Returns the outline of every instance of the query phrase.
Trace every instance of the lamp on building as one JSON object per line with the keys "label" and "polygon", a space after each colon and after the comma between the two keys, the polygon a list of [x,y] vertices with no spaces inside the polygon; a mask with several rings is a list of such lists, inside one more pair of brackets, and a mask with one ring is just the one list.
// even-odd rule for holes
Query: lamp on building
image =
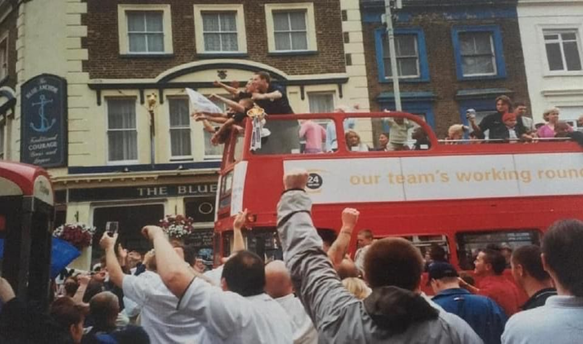
{"label": "lamp on building", "polygon": [[155,120],[154,111],[157,105],[157,97],[155,93],[152,93],[147,96],[147,101],[148,111],[150,115],[150,142],[151,164],[153,168],[155,164]]}

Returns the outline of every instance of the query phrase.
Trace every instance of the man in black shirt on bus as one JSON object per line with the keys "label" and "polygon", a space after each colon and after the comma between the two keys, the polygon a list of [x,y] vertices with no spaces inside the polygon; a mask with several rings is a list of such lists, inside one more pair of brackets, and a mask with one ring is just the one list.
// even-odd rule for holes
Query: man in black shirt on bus
{"label": "man in black shirt on bus", "polygon": [[270,120],[269,115],[281,115],[294,113],[289,103],[285,89],[278,85],[274,85],[268,72],[263,71],[255,73],[252,78],[252,84],[257,91],[252,94],[252,98],[259,107],[263,108],[267,115],[265,127],[272,133],[267,140],[257,152],[257,154],[289,154],[297,151],[299,153],[300,146],[298,133],[300,128],[297,120],[288,120],[284,121]]}
{"label": "man in black shirt on bus", "polygon": [[289,103],[285,89],[282,86],[276,85],[271,82],[271,78],[268,72],[261,71],[255,73],[252,79],[252,83],[257,92],[252,94],[252,98],[258,106],[264,109],[268,115],[288,114],[292,114],[294,113]]}
{"label": "man in black shirt on bus", "polygon": [[[486,116],[477,126],[475,119],[475,114],[468,114],[467,118],[475,133],[477,137],[483,139],[484,137],[484,132],[490,130],[490,132],[498,129],[505,126],[502,119],[505,113],[513,112],[512,103],[509,97],[503,95],[496,98],[496,108],[497,112]],[[516,125],[517,131],[522,132],[528,132],[521,121],[518,121]]]}

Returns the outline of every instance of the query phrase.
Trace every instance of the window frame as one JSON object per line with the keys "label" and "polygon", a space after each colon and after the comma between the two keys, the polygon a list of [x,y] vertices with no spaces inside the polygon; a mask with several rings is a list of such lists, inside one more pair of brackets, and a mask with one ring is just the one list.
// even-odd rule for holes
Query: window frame
{"label": "window frame", "polygon": [[[235,55],[247,55],[247,45],[246,28],[243,4],[214,4],[210,5],[200,4],[193,5],[194,11],[194,23],[196,52],[200,55],[226,55],[230,56]],[[238,51],[206,51],[205,46],[203,24],[203,12],[236,12],[236,16],[235,16],[237,29],[236,31],[237,35]]]}
{"label": "window frame", "polygon": [[[177,97],[167,97],[168,107],[168,150],[169,161],[192,161],[194,157],[194,149],[192,137],[193,130],[192,126],[192,122],[189,117],[188,126],[178,127],[173,127],[171,123],[171,110],[170,103],[174,101],[186,101],[188,108],[188,113],[191,114],[190,103],[189,98]],[[172,155],[172,129],[180,129],[182,130],[189,129],[190,151],[190,155],[184,155],[176,156]]]}
{"label": "window frame", "polygon": [[[120,55],[131,56],[161,56],[173,54],[172,23],[170,5],[158,4],[143,5],[118,4],[118,30]],[[130,45],[127,12],[162,12],[163,41],[164,47],[163,52],[134,52],[130,51]]]}
{"label": "window frame", "polygon": [[[501,30],[498,25],[488,25],[486,26],[454,26],[452,29],[452,34],[453,48],[455,57],[457,80],[498,79],[507,78]],[[463,59],[461,51],[460,33],[482,33],[486,32],[491,34],[491,43],[494,50],[495,73],[491,74],[475,74],[467,76],[463,74]]]}
{"label": "window frame", "polygon": [[7,144],[6,143],[6,137],[7,125],[5,117],[4,119],[0,118],[0,160],[5,160],[6,158],[6,148]]}
{"label": "window frame", "polygon": [[[558,71],[551,71],[547,55],[546,44],[546,40],[544,39],[545,31],[574,31],[576,35],[576,41],[581,64],[583,65],[583,38],[581,34],[583,31],[583,25],[579,23],[577,24],[547,25],[542,25],[538,26],[538,33],[541,38],[540,42],[541,46],[541,57],[544,68],[543,76],[579,76],[583,75],[583,70],[575,71],[562,70]],[[564,59],[564,52],[561,57]]]}
{"label": "window frame", "polygon": [[[133,97],[106,97],[105,100],[106,105],[105,108],[105,142],[106,150],[105,150],[107,165],[113,166],[118,165],[124,165],[135,164],[139,163],[140,152],[139,147],[139,126],[137,106],[137,98]],[[113,161],[109,159],[109,135],[110,130],[109,125],[109,116],[110,100],[133,100],[135,109],[134,113],[136,117],[135,121],[136,141],[136,159],[130,160],[113,160]],[[129,131],[127,130],[118,130],[113,131]]]}
{"label": "window frame", "polygon": [[[0,65],[0,81],[2,81],[6,79],[10,76],[9,65],[9,55],[10,57],[9,46],[10,43],[9,38],[9,31],[7,31],[1,35],[0,36],[0,46],[5,45],[4,59],[3,63],[4,61],[5,66]],[[3,76],[3,70],[5,74]],[[0,63],[1,61],[1,56],[0,58]]]}
{"label": "window frame", "polygon": [[[426,43],[424,33],[422,28],[397,28],[395,31],[395,36],[404,35],[415,35],[417,43],[418,72],[418,76],[399,76],[399,81],[404,82],[429,82],[430,78],[429,73],[429,68],[426,47]],[[375,43],[378,77],[379,83],[392,83],[393,77],[387,77],[384,64],[384,55],[383,44],[387,41],[386,28],[379,28],[375,30]]]}
{"label": "window frame", "polygon": [[[265,4],[266,27],[268,42],[268,51],[270,54],[285,55],[296,55],[316,53],[318,51],[317,44],[316,26],[315,22],[314,5],[313,3],[271,3],[269,4]],[[276,50],[275,37],[275,28],[273,18],[274,12],[287,12],[299,11],[305,11],[306,15],[306,27],[307,49],[297,50]]]}

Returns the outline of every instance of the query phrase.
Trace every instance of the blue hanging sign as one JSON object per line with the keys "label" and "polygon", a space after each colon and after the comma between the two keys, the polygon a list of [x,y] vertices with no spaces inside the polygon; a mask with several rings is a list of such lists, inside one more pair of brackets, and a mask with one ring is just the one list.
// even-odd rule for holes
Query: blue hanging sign
{"label": "blue hanging sign", "polygon": [[27,163],[43,167],[59,167],[67,165],[67,84],[66,80],[55,75],[41,74],[27,81],[21,88],[21,162]]}

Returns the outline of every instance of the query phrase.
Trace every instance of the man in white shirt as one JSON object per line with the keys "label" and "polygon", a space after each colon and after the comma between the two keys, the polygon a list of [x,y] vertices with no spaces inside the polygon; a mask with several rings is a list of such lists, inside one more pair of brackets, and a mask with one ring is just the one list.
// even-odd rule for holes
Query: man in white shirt
{"label": "man in white shirt", "polygon": [[180,299],[177,309],[183,310],[193,318],[201,322],[207,331],[218,338],[217,342],[232,343],[276,344],[293,342],[291,321],[280,305],[263,291],[265,283],[265,273],[263,263],[257,255],[249,251],[241,251],[230,258],[224,266],[221,282],[222,290],[212,286],[202,279],[200,274],[188,268],[174,251],[161,228],[156,226],[145,226],[141,232],[152,241],[156,252],[156,260],[159,275],[168,289]]}
{"label": "man in white shirt", "polygon": [[290,275],[283,261],[276,260],[269,263],[265,266],[265,275],[266,281],[265,288],[265,292],[277,301],[283,308],[291,318],[292,324],[294,344],[313,344],[318,343],[318,334],[312,322],[300,301],[294,294],[294,290]]}
{"label": "man in white shirt", "polygon": [[556,222],[548,229],[543,238],[541,259],[544,268],[551,277],[556,287],[558,296],[552,296],[548,298],[543,306],[518,313],[511,317],[507,323],[501,339],[503,344],[544,344],[548,343],[561,344],[580,343],[583,336],[583,275],[581,267],[583,266],[583,257],[580,246],[583,241],[583,222],[579,220],[561,220]]}
{"label": "man in white shirt", "polygon": [[152,343],[195,343],[212,342],[215,338],[207,333],[201,322],[193,320],[188,312],[175,309],[179,299],[166,288],[159,275],[155,272],[157,268],[154,255],[152,250],[145,255],[144,264],[148,270],[137,276],[124,274],[115,254],[114,245],[117,239],[117,234],[110,236],[105,232],[99,244],[105,251],[110,280],[123,290],[124,298],[128,298],[133,301],[141,312],[141,325],[148,334]]}

